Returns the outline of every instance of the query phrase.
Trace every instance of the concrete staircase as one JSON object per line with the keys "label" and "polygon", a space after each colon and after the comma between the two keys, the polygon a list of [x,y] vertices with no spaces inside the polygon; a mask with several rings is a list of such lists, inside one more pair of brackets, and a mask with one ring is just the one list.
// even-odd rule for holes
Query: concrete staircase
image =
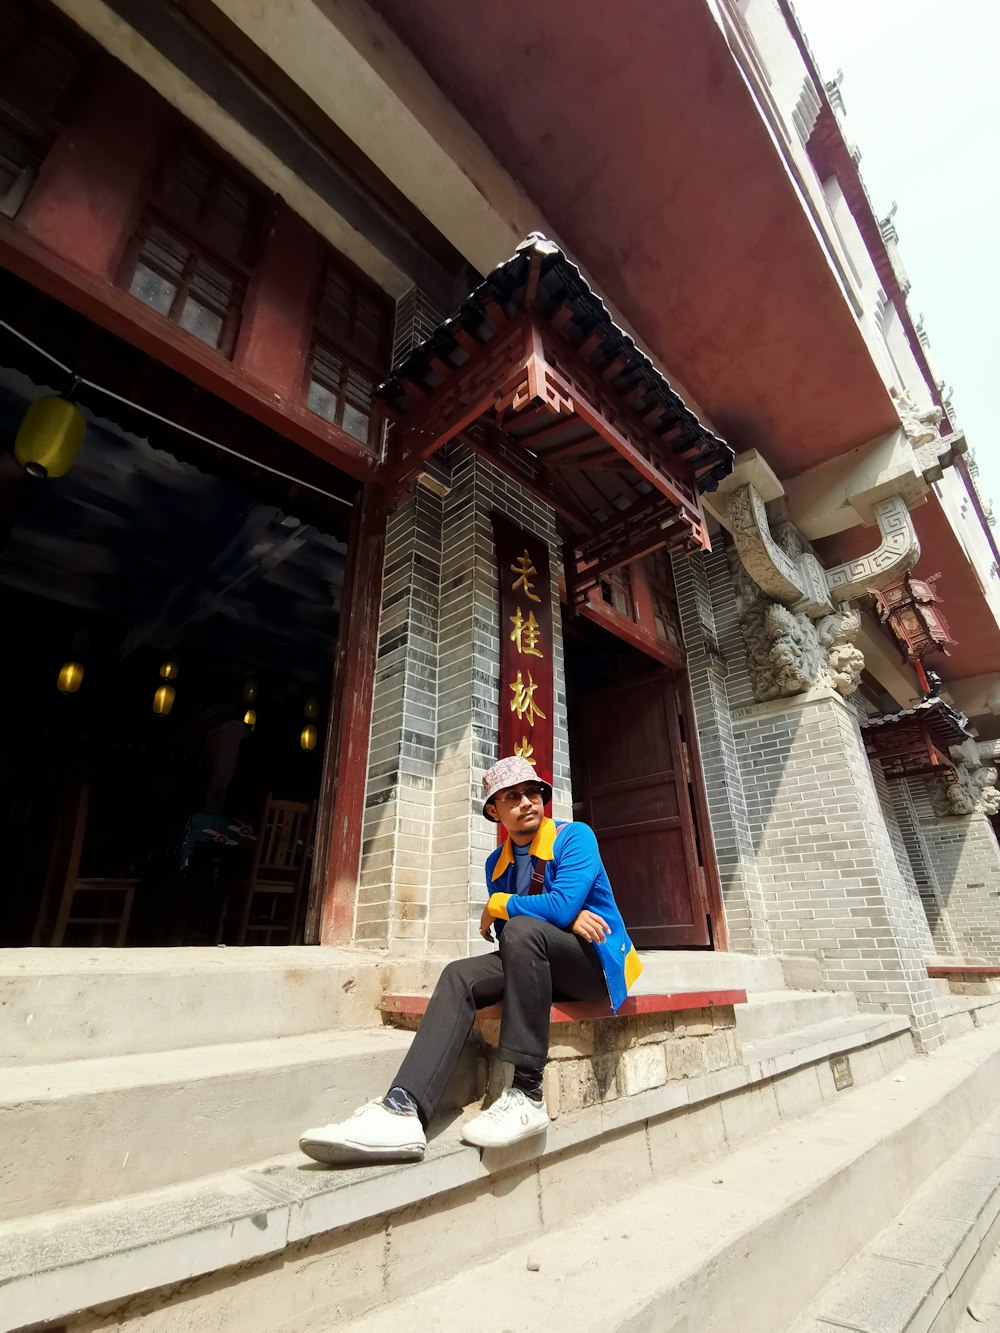
{"label": "concrete staircase", "polygon": [[[0,1130],[7,1149],[0,1170],[0,1330],[58,1318],[72,1331],[110,1326],[84,1311],[109,1304],[119,1311],[114,1327],[178,1328],[176,1302],[184,1299],[184,1329],[321,1329],[443,1279],[456,1263],[472,1264],[523,1237],[571,1224],[598,1199],[625,1196],[770,1133],[789,1147],[789,1121],[831,1113],[842,1104],[830,1059],[845,1056],[857,1099],[875,1083],[893,1089],[893,1075],[914,1053],[905,1018],[860,1014],[851,996],[805,989],[812,976],[773,958],[687,953],[651,955],[640,988],[650,991],[742,986],[750,1001],[738,1014],[745,1064],[561,1118],[540,1145],[483,1156],[459,1142],[460,1106],[473,1098],[460,1078],[423,1164],[338,1173],[318,1170],[293,1151],[299,1129],[342,1113],[385,1088],[411,1037],[380,1026],[376,1008],[383,992],[430,990],[440,962],[386,962],[364,952],[307,949],[162,951],[17,951],[0,960]],[[984,1048],[962,1069],[967,1091],[951,1093],[962,1111],[940,1144],[972,1131],[986,1068],[1000,1076],[1000,1054]],[[962,1040],[994,1043],[1000,1028],[982,1029]],[[919,1169],[939,1166],[940,1146]]]}

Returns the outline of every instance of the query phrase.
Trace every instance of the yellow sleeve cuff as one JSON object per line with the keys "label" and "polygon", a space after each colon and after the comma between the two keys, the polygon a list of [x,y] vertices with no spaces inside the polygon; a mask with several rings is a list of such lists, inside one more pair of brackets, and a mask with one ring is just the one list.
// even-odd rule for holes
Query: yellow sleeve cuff
{"label": "yellow sleeve cuff", "polygon": [[488,908],[491,915],[495,918],[506,920],[508,919],[507,903],[512,895],[505,893],[493,893],[490,897],[488,903]]}

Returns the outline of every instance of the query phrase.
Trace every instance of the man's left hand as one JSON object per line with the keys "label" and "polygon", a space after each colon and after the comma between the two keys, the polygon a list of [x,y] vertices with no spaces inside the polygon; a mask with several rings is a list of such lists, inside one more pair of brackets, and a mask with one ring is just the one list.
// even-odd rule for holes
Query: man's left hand
{"label": "man's left hand", "polygon": [[481,936],[492,944],[493,939],[490,933],[490,929],[493,923],[494,919],[487,904],[484,908],[481,916],[480,929]]}
{"label": "man's left hand", "polygon": [[610,932],[610,928],[605,920],[595,913],[584,908],[576,917],[570,928],[573,933],[594,944],[602,943]]}

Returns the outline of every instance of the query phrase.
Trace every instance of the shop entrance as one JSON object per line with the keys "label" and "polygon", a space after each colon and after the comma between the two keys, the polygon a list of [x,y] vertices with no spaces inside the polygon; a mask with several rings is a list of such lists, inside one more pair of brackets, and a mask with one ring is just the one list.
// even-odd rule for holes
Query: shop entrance
{"label": "shop entrance", "polygon": [[713,934],[704,843],[700,827],[696,775],[684,679],[605,631],[579,620],[565,625],[570,748],[575,817],[590,823],[599,839],[602,856],[632,939],[638,947],[712,948]]}
{"label": "shop entrance", "polygon": [[[260,457],[272,433],[91,325],[87,340],[86,435],[66,475],[34,480],[14,460],[11,445],[32,401],[64,390],[57,367],[24,363],[13,340],[3,341],[0,377],[0,496],[4,521],[0,539],[0,846],[3,856],[0,946],[284,944],[302,942],[317,838],[317,816],[354,484],[327,467],[317,486],[293,482],[296,449],[272,435],[283,469],[268,468]],[[121,398],[156,402],[158,421],[92,388],[112,381]],[[201,441],[170,426],[185,417],[197,402]],[[60,329],[79,322],[83,319],[63,310]]]}

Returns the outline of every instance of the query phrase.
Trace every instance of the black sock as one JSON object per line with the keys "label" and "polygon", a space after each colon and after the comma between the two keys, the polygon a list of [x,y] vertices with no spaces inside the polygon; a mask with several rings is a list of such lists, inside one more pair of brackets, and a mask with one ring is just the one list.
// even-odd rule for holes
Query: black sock
{"label": "black sock", "polygon": [[419,1108],[417,1103],[410,1093],[399,1085],[394,1085],[382,1099],[384,1105],[390,1110],[398,1114],[415,1115],[419,1116]]}
{"label": "black sock", "polygon": [[543,1099],[542,1085],[543,1077],[543,1068],[519,1065],[515,1067],[512,1086],[522,1092],[527,1098],[540,1103]]}

